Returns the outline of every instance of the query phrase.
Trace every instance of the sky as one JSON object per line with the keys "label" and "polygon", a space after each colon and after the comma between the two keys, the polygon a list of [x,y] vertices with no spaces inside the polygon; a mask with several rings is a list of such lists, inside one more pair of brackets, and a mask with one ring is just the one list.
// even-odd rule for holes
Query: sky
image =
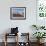
{"label": "sky", "polygon": [[20,13],[20,14],[25,11],[24,10],[23,8],[15,8],[11,10],[14,12],[12,13]]}

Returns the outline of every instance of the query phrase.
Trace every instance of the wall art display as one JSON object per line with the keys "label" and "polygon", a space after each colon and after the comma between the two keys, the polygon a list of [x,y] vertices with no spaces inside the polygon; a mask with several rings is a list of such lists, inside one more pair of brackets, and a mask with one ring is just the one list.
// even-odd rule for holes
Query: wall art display
{"label": "wall art display", "polygon": [[37,13],[39,17],[46,17],[46,0],[38,0],[37,3]]}
{"label": "wall art display", "polygon": [[22,20],[26,19],[26,7],[11,7],[10,10],[10,19],[13,20]]}
{"label": "wall art display", "polygon": [[46,0],[37,0],[36,6],[37,8],[36,7],[37,11],[36,16],[36,21],[37,25],[41,25],[45,26],[46,24]]}

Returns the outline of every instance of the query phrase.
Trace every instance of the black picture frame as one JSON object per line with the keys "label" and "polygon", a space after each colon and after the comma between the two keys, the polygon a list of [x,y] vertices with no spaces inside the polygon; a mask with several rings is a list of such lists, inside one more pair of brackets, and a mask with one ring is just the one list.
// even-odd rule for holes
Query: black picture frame
{"label": "black picture frame", "polygon": [[25,20],[26,18],[26,7],[10,7],[10,19],[13,20]]}

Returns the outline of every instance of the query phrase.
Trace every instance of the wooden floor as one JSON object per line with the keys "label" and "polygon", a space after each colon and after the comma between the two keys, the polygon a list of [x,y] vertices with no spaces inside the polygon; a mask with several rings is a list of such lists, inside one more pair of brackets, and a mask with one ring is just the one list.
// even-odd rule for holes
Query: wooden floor
{"label": "wooden floor", "polygon": [[[7,46],[15,46],[15,43],[10,42],[10,44],[9,42]],[[30,46],[37,46],[37,43],[32,43],[34,42],[30,43]],[[0,41],[0,46],[4,46],[4,45],[3,41],[2,44]],[[45,44],[40,46],[46,46],[46,43],[43,43]],[[25,46],[25,45],[24,44],[24,46]]]}

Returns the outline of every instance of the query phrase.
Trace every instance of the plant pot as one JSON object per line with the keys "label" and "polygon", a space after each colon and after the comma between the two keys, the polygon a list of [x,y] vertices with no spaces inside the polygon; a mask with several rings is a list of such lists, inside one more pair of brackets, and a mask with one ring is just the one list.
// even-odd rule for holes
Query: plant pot
{"label": "plant pot", "polygon": [[38,43],[40,44],[44,42],[45,39],[38,39],[37,42]]}
{"label": "plant pot", "polygon": [[37,43],[40,43],[40,39],[37,39]]}
{"label": "plant pot", "polygon": [[46,39],[40,39],[40,43],[44,43],[44,40]]}

